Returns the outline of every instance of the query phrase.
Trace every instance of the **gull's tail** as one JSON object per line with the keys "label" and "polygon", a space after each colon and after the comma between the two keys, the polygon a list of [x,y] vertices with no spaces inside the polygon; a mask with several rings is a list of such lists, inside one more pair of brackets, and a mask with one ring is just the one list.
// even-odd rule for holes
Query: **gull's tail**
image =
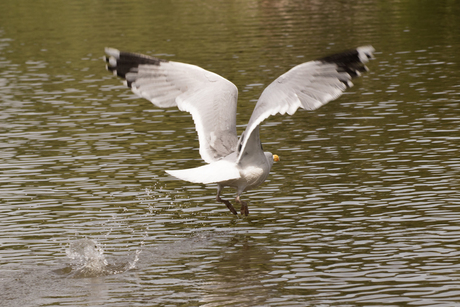
{"label": "gull's tail", "polygon": [[235,163],[224,160],[220,160],[209,164],[194,168],[179,170],[173,170],[165,171],[170,175],[182,180],[197,183],[209,184],[210,183],[217,183],[226,181],[231,180],[240,179],[240,174]]}

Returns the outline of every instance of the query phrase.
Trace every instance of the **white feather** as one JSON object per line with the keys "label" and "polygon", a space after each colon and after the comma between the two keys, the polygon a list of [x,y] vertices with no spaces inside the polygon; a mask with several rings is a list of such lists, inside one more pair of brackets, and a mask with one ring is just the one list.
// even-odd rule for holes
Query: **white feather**
{"label": "white feather", "polygon": [[[346,88],[346,85],[352,86],[351,80],[352,78],[348,73],[341,71],[336,63],[317,60],[319,61],[311,61],[298,65],[279,77],[274,81],[264,90],[257,103],[244,133],[244,139],[240,139],[241,150],[237,162],[241,161],[244,150],[251,134],[258,125],[269,116],[271,115],[288,113],[290,115],[294,114],[298,108],[310,110],[314,110],[331,101],[338,98]],[[359,59],[362,63],[366,63],[372,56],[374,49],[370,46],[364,46],[356,49]],[[359,70],[354,71],[359,77]]]}
{"label": "white feather", "polygon": [[179,179],[195,183],[201,183],[206,184],[213,183],[217,183],[240,178],[240,174],[236,164],[232,162],[224,160],[220,160],[209,164],[194,168],[181,170],[171,170],[165,171],[169,174]]}

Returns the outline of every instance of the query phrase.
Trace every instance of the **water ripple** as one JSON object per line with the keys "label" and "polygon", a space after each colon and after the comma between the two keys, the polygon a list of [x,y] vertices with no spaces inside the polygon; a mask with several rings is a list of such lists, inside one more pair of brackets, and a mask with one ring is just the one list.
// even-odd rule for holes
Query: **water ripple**
{"label": "water ripple", "polygon": [[[406,305],[453,306],[459,301],[460,262],[459,127],[460,85],[458,74],[458,7],[448,3],[413,7],[393,0],[389,5],[374,1],[328,2],[245,2],[229,4],[206,1],[150,4],[127,7],[122,2],[54,5],[35,2],[23,7],[4,0],[0,5],[0,15],[6,24],[0,30],[0,268],[0,295],[5,306],[91,305],[284,306],[397,306]],[[356,44],[372,43],[379,52],[376,60],[369,64],[370,70],[341,98],[316,111],[269,118],[260,129],[265,148],[282,156],[262,188],[244,194],[250,208],[249,218],[234,218],[215,198],[216,188],[173,180],[163,170],[201,165],[192,117],[177,110],[160,110],[135,96],[104,71],[101,52],[106,44],[162,56],[168,59],[193,63],[222,74],[241,88],[237,129],[243,130],[261,90],[276,77],[298,63]],[[224,198],[234,198],[233,192],[226,189]],[[434,19],[428,9],[439,14]]]}

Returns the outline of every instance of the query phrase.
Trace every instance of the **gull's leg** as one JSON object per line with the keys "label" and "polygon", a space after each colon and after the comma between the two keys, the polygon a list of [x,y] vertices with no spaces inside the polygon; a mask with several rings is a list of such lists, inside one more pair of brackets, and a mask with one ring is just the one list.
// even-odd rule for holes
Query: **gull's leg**
{"label": "gull's leg", "polygon": [[243,215],[248,216],[249,212],[247,203],[241,200],[240,201],[240,196],[239,194],[236,198],[236,202],[240,204],[241,206],[241,215]]}
{"label": "gull's leg", "polygon": [[235,210],[233,206],[230,202],[230,201],[223,199],[220,197],[220,193],[222,188],[219,184],[216,199],[216,201],[220,202],[225,204],[230,211],[235,215],[237,215],[237,211]]}

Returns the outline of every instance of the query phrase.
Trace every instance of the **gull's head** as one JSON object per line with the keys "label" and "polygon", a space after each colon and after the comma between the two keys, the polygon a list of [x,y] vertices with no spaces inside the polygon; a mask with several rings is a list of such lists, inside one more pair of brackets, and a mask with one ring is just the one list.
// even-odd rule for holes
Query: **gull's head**
{"label": "gull's head", "polygon": [[270,152],[264,152],[266,158],[270,168],[270,170],[274,162],[276,162],[280,160],[279,156],[278,155],[274,155]]}

